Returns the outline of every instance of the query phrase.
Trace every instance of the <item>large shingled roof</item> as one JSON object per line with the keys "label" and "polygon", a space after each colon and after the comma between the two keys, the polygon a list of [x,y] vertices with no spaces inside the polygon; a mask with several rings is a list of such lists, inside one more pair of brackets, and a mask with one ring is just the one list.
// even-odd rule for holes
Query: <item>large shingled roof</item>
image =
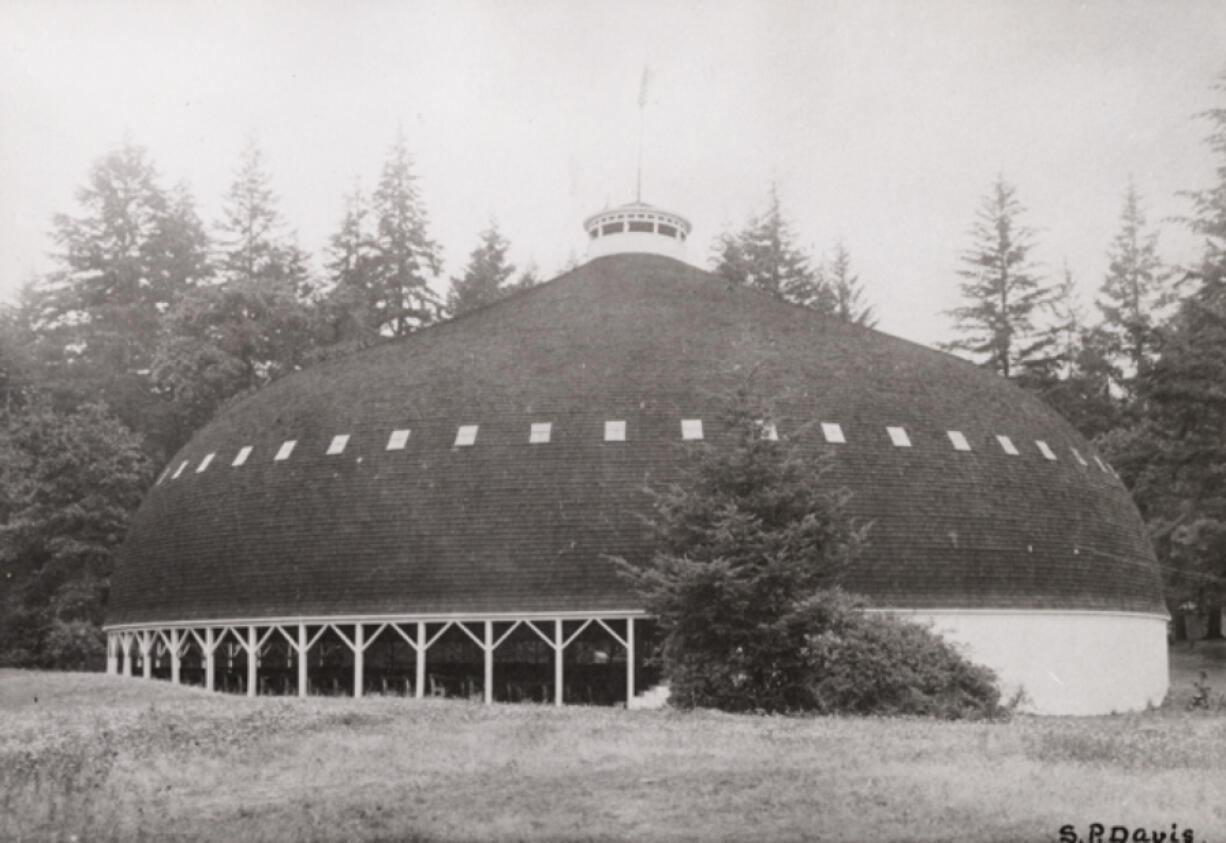
{"label": "large shingled roof", "polygon": [[[610,553],[638,559],[651,551],[638,516],[646,508],[645,486],[672,476],[684,454],[680,421],[702,418],[707,439],[716,436],[717,397],[751,371],[760,393],[780,397],[783,436],[805,424],[805,440],[837,453],[831,480],[853,490],[853,514],[873,522],[870,547],[848,583],[886,607],[1164,611],[1159,575],[1143,526],[1125,489],[1080,435],[1040,401],[987,372],[950,356],[864,328],[846,325],[748,290],[674,260],[644,254],[599,258],[533,291],[399,340],[289,376],[224,412],[177,454],[135,518],[113,579],[108,624],[329,616],[607,611],[637,609],[637,601],[606,558]],[[605,421],[625,420],[625,441],[604,441]],[[817,421],[840,425],[845,443],[828,444]],[[529,443],[531,425],[551,422],[548,443]],[[454,445],[461,425],[478,426],[472,446]],[[895,446],[886,427],[905,429],[910,447]],[[402,449],[386,447],[395,430],[410,430]],[[948,431],[961,431],[971,450],[956,450]],[[273,459],[288,440],[296,442],[287,459]],[[1009,454],[998,437],[1007,436],[1018,453]],[[348,436],[338,454],[333,439]]]}

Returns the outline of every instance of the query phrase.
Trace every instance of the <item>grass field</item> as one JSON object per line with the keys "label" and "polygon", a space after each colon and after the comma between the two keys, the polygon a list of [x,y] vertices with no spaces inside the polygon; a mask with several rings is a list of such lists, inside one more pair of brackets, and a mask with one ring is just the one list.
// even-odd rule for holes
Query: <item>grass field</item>
{"label": "grass field", "polygon": [[376,698],[249,699],[98,675],[0,671],[0,840],[798,840],[1055,841],[1066,823],[1086,837],[1091,822],[1163,830],[1193,828],[1200,843],[1226,842],[1226,710],[1186,712],[1197,670],[1208,669],[1216,700],[1226,692],[1226,648],[1172,650],[1172,696],[1161,709],[1142,714],[1093,718],[1018,718],[1006,724],[941,723],[913,720],[766,718],[717,714],[481,705],[455,701]]}

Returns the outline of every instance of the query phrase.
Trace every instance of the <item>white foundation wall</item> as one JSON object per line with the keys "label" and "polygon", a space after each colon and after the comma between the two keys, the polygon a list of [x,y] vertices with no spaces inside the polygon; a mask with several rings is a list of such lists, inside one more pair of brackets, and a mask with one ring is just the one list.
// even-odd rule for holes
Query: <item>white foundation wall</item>
{"label": "white foundation wall", "polygon": [[1166,617],[1152,614],[1058,611],[893,610],[886,612],[927,625],[958,645],[967,657],[996,671],[1006,700],[1021,686],[1029,698],[1024,710],[1046,715],[1092,715],[1141,710],[1162,703],[1169,685]]}

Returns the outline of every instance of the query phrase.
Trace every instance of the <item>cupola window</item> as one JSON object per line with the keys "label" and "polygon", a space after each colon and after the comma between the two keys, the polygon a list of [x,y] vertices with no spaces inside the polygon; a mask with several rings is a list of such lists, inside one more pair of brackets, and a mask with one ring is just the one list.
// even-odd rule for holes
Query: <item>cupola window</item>
{"label": "cupola window", "polygon": [[651,222],[639,221],[631,221],[628,227],[630,232],[647,233],[652,233],[655,225]]}
{"label": "cupola window", "polygon": [[606,223],[601,228],[601,235],[608,235],[618,233],[622,233],[624,230],[624,223],[620,222],[613,223]]}

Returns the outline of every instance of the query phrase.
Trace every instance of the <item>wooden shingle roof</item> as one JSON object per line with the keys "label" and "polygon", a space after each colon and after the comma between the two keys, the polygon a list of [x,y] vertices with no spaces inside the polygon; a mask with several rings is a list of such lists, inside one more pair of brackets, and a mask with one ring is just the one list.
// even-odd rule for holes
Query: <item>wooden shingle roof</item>
{"label": "wooden shingle roof", "polygon": [[[681,419],[703,419],[707,438],[715,435],[717,396],[752,370],[762,394],[780,396],[783,435],[804,422],[837,423],[847,441],[828,445],[816,423],[803,435],[837,454],[832,480],[853,490],[853,514],[873,521],[870,545],[848,584],[883,606],[915,608],[1060,609],[1164,612],[1159,575],[1141,519],[1118,478],[1095,462],[1095,450],[1052,410],[1013,385],[956,358],[868,329],[843,324],[748,290],[671,259],[643,254],[602,257],[526,294],[396,341],[286,377],[230,409],[205,428],[173,459],[135,517],[112,580],[108,624],[337,615],[634,610],[638,602],[604,557],[641,558],[651,550],[637,515],[646,509],[645,485],[670,478],[682,457]],[[625,421],[625,441],[604,441],[605,422]],[[529,443],[531,424],[551,422],[548,443]],[[461,425],[478,426],[472,446],[454,445]],[[905,429],[911,447],[895,446],[886,427]],[[962,431],[971,450],[955,450],[947,432]],[[386,447],[395,430],[411,431],[400,450]],[[288,458],[273,460],[288,439],[297,442]],[[340,453],[326,453],[339,435],[348,436]],[[1019,453],[1007,454],[997,436],[1008,436]],[[242,465],[232,465],[243,447],[252,449]]]}

